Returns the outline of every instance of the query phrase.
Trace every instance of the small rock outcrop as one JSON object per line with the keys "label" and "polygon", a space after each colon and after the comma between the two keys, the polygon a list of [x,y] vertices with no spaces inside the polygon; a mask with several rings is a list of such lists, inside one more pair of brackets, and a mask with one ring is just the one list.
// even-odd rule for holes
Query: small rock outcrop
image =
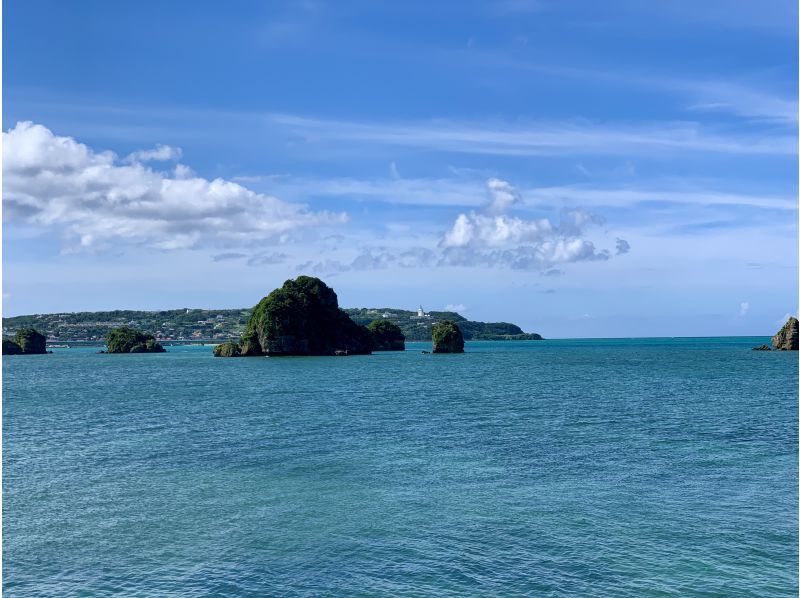
{"label": "small rock outcrop", "polygon": [[753,351],[770,351],[772,350],[769,345],[764,344],[757,347],[752,348]]}
{"label": "small rock outcrop", "polygon": [[373,337],[375,351],[405,351],[405,338],[399,326],[388,320],[374,320],[368,325],[368,329],[371,333]]}
{"label": "small rock outcrop", "polygon": [[161,353],[166,351],[162,345],[156,341],[155,337],[151,334],[142,332],[129,327],[124,326],[110,330],[105,337],[107,348],[107,353]]}
{"label": "small rock outcrop", "polygon": [[14,339],[3,339],[2,355],[28,354],[43,354],[48,353],[46,346],[46,337],[32,328],[24,328],[17,331]]}
{"label": "small rock outcrop", "polygon": [[215,357],[238,357],[241,353],[240,348],[238,343],[230,341],[214,346],[213,353]]}
{"label": "small rock outcrop", "polygon": [[777,350],[798,350],[798,341],[800,340],[799,325],[798,319],[794,317],[790,317],[777,334],[771,338],[772,346]]}
{"label": "small rock outcrop", "polygon": [[464,340],[460,329],[454,322],[446,320],[435,324],[432,328],[433,353],[464,353]]}
{"label": "small rock outcrop", "polygon": [[371,353],[374,345],[373,336],[366,327],[358,325],[339,307],[336,293],[317,277],[300,276],[293,280],[287,280],[282,287],[271,292],[254,307],[238,345],[240,356],[264,356],[358,355]]}

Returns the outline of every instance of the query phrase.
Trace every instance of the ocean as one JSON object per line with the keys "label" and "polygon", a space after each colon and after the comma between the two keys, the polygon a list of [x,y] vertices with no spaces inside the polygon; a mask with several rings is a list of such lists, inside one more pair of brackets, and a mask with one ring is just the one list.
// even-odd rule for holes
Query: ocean
{"label": "ocean", "polygon": [[53,355],[5,357],[3,361],[3,584],[4,596],[319,596],[796,596],[798,592],[798,353],[750,351],[767,338],[682,338],[495,342],[468,342],[464,355],[425,355],[426,343],[408,343],[406,352],[334,358],[212,358],[211,347],[169,347],[166,354],[106,355],[91,349],[56,349]]}

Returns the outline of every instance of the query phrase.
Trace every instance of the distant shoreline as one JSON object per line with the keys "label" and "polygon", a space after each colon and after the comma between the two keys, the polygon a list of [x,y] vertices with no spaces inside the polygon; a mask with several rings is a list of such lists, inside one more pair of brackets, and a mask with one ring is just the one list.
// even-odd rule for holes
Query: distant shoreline
{"label": "distant shoreline", "polygon": [[[570,337],[541,339],[552,342],[565,341],[599,341],[652,340],[656,341],[669,340],[733,339],[746,339],[750,340],[769,339],[771,335],[719,335],[715,336],[693,336],[673,337],[669,336],[647,337]],[[166,346],[214,346],[227,341],[223,339],[208,339],[204,340],[159,340]],[[105,346],[104,341],[55,341],[47,343],[48,348],[70,348],[93,347]],[[473,339],[465,342],[472,344],[477,343],[488,343],[492,342],[513,343],[531,342],[537,344],[542,341],[527,339]],[[406,343],[428,344],[432,341],[420,340],[411,340]],[[70,345],[69,347],[63,345]]]}
{"label": "distant shoreline", "polygon": [[[91,312],[64,312],[3,317],[3,333],[6,337],[21,328],[33,328],[44,334],[50,344],[101,343],[110,329],[126,326],[151,334],[163,344],[214,344],[239,339],[252,312],[252,308],[212,310],[181,308],[158,311],[122,310]],[[399,326],[407,341],[430,341],[432,324],[447,320],[457,323],[466,341],[487,340],[541,340],[541,334],[524,332],[518,325],[507,322],[486,322],[469,320],[457,312],[447,311],[425,311],[421,305],[417,311],[389,308],[348,308],[343,310],[357,324],[366,326],[373,321],[387,320]]]}

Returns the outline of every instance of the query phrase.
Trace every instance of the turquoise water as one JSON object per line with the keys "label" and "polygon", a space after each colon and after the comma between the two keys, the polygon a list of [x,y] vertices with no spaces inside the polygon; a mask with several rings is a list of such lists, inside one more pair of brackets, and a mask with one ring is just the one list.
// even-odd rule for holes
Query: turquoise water
{"label": "turquoise water", "polygon": [[797,596],[798,586],[798,354],[751,352],[764,338],[470,342],[464,355],[422,355],[423,343],[409,344],[407,352],[343,358],[211,358],[211,347],[173,347],[161,355],[98,355],[94,349],[66,349],[47,355],[3,358],[3,587],[6,596],[58,596],[359,595]]}

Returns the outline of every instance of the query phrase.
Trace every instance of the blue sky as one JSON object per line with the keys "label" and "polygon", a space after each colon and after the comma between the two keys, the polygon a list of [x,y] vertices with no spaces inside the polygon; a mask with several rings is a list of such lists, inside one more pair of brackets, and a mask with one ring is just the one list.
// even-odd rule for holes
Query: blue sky
{"label": "blue sky", "polygon": [[491,3],[238,2],[226,7],[214,2],[52,2],[9,0],[3,3],[3,123],[4,165],[3,305],[5,315],[121,308],[249,307],[288,277],[304,273],[320,276],[335,288],[344,306],[455,308],[473,319],[512,321],[550,337],[771,334],[798,305],[797,120],[797,11],[794,1],[688,2],[511,0]]}

